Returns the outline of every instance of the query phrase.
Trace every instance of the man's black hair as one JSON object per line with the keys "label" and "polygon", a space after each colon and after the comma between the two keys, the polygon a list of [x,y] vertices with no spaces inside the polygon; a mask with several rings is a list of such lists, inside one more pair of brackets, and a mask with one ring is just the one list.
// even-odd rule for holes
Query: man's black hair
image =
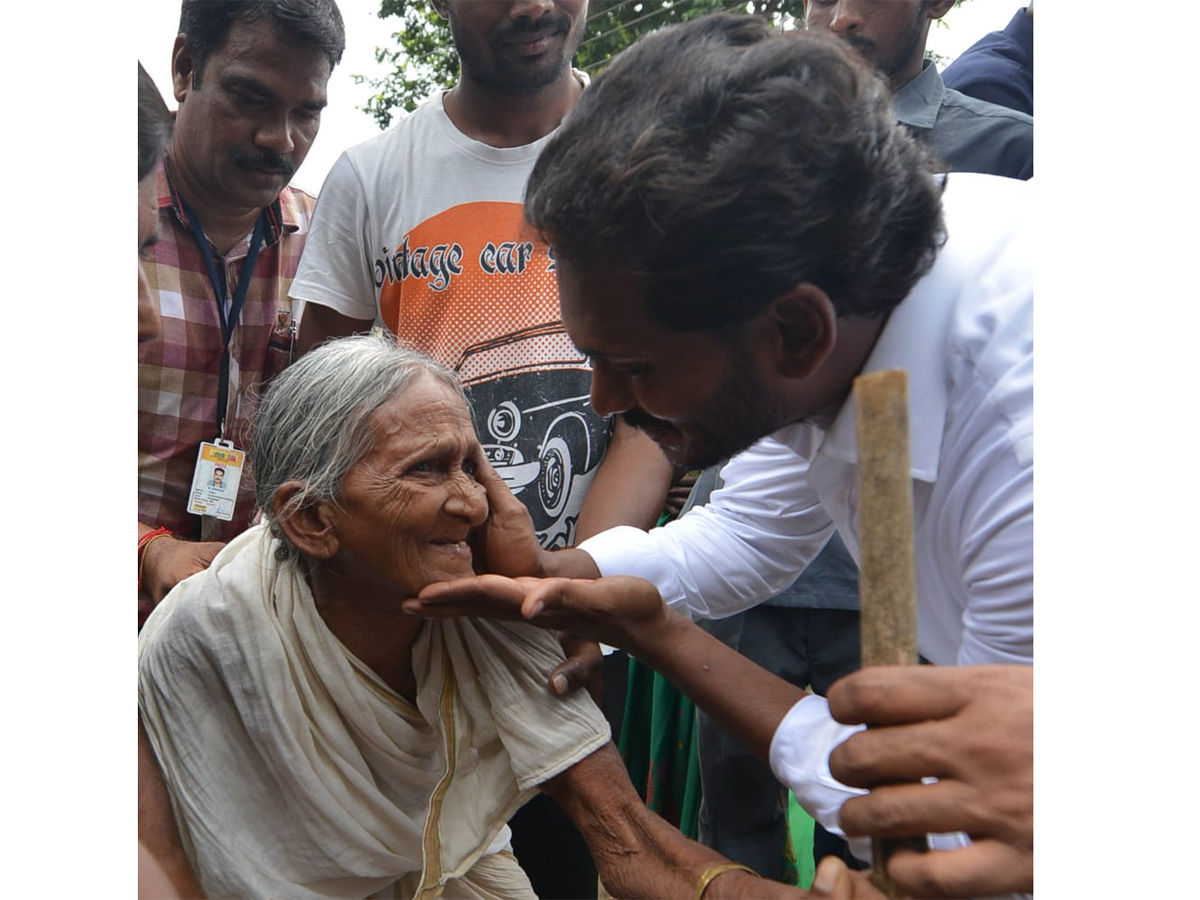
{"label": "man's black hair", "polygon": [[193,57],[192,86],[200,88],[204,67],[209,55],[223,47],[234,22],[248,23],[267,18],[281,35],[294,42],[322,51],[329,58],[331,70],[340,62],[345,46],[344,22],[334,0],[183,0],[179,28]]}
{"label": "man's black hair", "polygon": [[777,32],[757,16],[717,13],[643,36],[595,78],[540,156],[527,186],[526,219],[553,245],[556,258],[580,272],[621,272],[635,277],[650,319],[673,330],[696,330],[744,323],[779,295],[801,283],[814,283],[830,297],[839,316],[884,314],[900,302],[931,265],[942,240],[940,186],[931,173],[936,161],[896,123],[887,85],[836,37],[806,32]]}

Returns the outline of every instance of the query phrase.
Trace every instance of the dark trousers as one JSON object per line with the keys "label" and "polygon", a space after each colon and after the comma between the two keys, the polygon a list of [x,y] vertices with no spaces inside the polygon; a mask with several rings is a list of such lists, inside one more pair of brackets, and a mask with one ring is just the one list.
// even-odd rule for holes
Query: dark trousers
{"label": "dark trousers", "polygon": [[[697,731],[703,796],[699,820],[699,840],[732,860],[747,865],[765,877],[781,879],[788,825],[786,816],[787,792],[769,769],[707,715],[697,709]],[[755,662],[792,683],[823,694],[834,681],[860,667],[859,611],[815,609],[760,605],[731,618],[702,622],[702,627]],[[814,861],[832,854],[851,860],[845,841],[825,831],[818,822],[814,829]]]}

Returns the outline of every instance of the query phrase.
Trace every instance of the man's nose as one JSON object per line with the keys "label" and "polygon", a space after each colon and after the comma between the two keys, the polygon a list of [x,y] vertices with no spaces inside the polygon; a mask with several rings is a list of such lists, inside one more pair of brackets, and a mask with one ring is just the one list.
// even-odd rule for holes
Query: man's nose
{"label": "man's nose", "polygon": [[830,30],[839,35],[855,34],[862,28],[864,17],[861,2],[857,0],[840,0],[834,7],[830,24]]}
{"label": "man's nose", "polygon": [[593,367],[590,394],[591,404],[597,415],[604,417],[625,412],[633,406],[633,398],[628,386],[628,379],[602,362],[596,362]]}
{"label": "man's nose", "polygon": [[513,20],[524,17],[536,20],[553,9],[554,4],[553,0],[522,0],[511,4],[509,16]]}
{"label": "man's nose", "polygon": [[293,136],[293,124],[289,116],[281,115],[264,122],[259,127],[255,136],[256,144],[260,147],[271,150],[280,155],[288,155],[296,148]]}

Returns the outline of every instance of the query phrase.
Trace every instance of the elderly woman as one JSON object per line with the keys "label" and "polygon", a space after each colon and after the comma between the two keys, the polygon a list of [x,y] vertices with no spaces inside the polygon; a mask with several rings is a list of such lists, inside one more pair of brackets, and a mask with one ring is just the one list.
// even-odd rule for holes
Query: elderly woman
{"label": "elderly woman", "polygon": [[641,805],[610,742],[607,725],[595,705],[582,693],[563,701],[549,694],[543,679],[563,654],[552,635],[523,623],[461,619],[427,622],[403,613],[401,603],[430,583],[473,574],[473,549],[522,508],[487,464],[458,383],[436,364],[387,340],[368,336],[331,342],[307,355],[276,380],[261,403],[250,452],[263,522],[228,544],[208,569],[179,584],[146,622],[139,643],[139,705],[164,774],[186,848],[206,893],[221,897],[377,897],[532,898],[528,881],[508,848],[507,818],[541,785],[571,814],[587,838],[608,888],[626,895],[651,896],[708,896],[764,895],[763,883],[675,832]]}

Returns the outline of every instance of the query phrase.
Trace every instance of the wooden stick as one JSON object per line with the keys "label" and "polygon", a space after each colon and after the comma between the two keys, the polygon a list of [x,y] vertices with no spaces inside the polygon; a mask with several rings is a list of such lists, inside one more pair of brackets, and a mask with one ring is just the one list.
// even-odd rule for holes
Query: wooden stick
{"label": "wooden stick", "polygon": [[861,554],[860,585],[862,640],[862,666],[918,663],[917,647],[915,567],[913,548],[913,511],[910,466],[906,372],[888,369],[855,378],[854,393],[857,411],[858,475],[858,512]]}
{"label": "wooden stick", "polygon": [[[861,376],[854,380],[858,454],[858,513],[860,544],[860,579],[862,666],[918,663],[915,562],[913,548],[913,510],[909,444],[907,376],[903,370],[884,370]],[[886,873],[886,860],[898,846],[911,846],[911,841],[873,838],[873,882],[889,897],[900,897],[899,890]],[[923,848],[925,839],[919,838],[918,849]]]}

